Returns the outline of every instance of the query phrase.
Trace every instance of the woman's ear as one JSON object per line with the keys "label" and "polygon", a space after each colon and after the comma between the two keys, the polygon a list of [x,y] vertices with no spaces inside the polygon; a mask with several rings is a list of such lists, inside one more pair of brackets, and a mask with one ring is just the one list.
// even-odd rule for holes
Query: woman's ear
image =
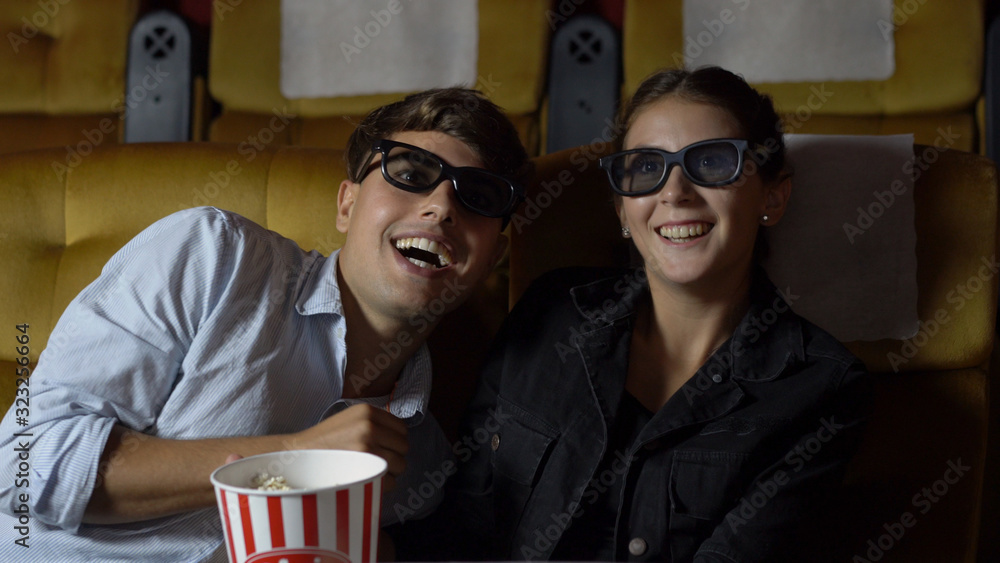
{"label": "woman's ear", "polygon": [[771,225],[779,221],[785,212],[791,194],[793,174],[789,171],[782,171],[776,180],[767,184],[765,188],[764,214],[768,216],[768,224]]}
{"label": "woman's ear", "polygon": [[623,201],[623,197],[615,193],[613,197],[614,201],[615,211],[619,218],[620,225],[623,227],[629,226],[627,221],[627,217],[624,210]]}

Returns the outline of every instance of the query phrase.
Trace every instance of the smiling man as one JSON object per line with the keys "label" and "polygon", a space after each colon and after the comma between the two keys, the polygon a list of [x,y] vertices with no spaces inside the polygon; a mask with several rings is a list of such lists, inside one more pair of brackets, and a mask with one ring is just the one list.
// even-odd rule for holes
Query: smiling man
{"label": "smiling man", "polygon": [[[432,370],[425,341],[441,314],[456,308],[491,270],[507,248],[502,229],[523,195],[515,180],[528,161],[514,128],[495,105],[471,89],[445,89],[425,92],[371,112],[352,135],[346,153],[349,179],[339,185],[336,227],[347,235],[343,248],[327,257],[300,249],[295,243],[234,213],[204,206],[167,216],[142,232],[109,260],[100,277],[72,301],[59,322],[33,376],[31,427],[15,426],[12,410],[0,425],[0,525],[11,530],[21,501],[17,498],[15,433],[33,434],[30,510],[34,520],[30,553],[6,541],[0,548],[0,560],[74,560],[224,561],[223,536],[209,474],[229,458],[288,449],[334,448],[372,452],[388,460],[386,507],[397,502],[424,471],[437,469],[451,450],[427,409]],[[383,524],[396,513],[383,508]]]}

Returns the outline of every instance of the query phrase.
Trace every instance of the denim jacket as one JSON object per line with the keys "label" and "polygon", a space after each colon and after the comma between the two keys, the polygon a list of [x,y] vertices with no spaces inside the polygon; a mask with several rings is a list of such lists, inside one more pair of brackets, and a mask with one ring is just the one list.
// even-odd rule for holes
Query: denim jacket
{"label": "denim jacket", "polygon": [[822,518],[833,501],[871,405],[870,381],[863,365],[830,335],[796,315],[761,270],[755,273],[750,309],[732,335],[645,426],[630,449],[617,452],[610,468],[597,472],[624,388],[636,303],[648,287],[643,270],[615,272],[573,269],[556,271],[535,282],[509,316],[490,355],[464,427],[466,439],[455,452],[463,463],[446,491],[446,508],[436,517],[450,529],[446,557],[477,557],[520,560],[547,559],[566,530],[614,479],[628,479],[614,525],[616,559],[640,561],[822,561],[814,540],[823,536]]}

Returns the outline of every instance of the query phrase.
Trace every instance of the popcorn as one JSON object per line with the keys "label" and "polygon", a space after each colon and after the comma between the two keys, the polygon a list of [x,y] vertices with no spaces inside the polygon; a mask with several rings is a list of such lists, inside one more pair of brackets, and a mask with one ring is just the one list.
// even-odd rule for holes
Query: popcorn
{"label": "popcorn", "polygon": [[251,485],[258,490],[271,491],[279,491],[292,490],[283,476],[272,476],[265,472],[259,474],[252,478]]}

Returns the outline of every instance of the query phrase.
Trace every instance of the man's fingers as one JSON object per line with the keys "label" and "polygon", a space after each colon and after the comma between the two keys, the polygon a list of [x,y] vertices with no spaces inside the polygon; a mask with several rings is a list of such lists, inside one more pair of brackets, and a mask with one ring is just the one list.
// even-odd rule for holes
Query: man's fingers
{"label": "man's fingers", "polygon": [[375,448],[369,452],[386,460],[387,464],[387,474],[389,475],[396,476],[402,474],[406,467],[406,461],[405,457],[395,452],[381,448]]}
{"label": "man's fingers", "polygon": [[354,431],[355,448],[376,453],[374,449],[383,449],[403,456],[407,453],[409,445],[407,437],[408,431],[405,422],[388,412],[368,405],[355,405],[340,414],[346,414],[354,409],[350,414],[352,419],[348,426]]}

